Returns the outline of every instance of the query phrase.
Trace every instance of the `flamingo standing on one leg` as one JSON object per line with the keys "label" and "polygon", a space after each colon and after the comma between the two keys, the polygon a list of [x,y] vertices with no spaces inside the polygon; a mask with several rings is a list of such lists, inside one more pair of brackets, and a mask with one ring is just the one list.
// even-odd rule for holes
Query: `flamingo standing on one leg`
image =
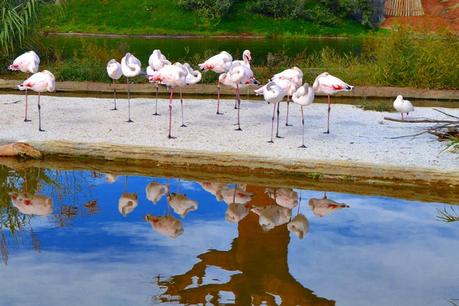
{"label": "flamingo standing on one leg", "polygon": [[269,83],[257,90],[255,90],[256,95],[263,94],[265,101],[273,104],[272,124],[271,131],[271,137],[270,141],[267,142],[271,143],[274,143],[273,139],[274,129],[274,125],[276,108],[279,102],[281,102],[284,98],[286,94],[286,90],[282,87],[272,81],[269,82]]}
{"label": "flamingo standing on one leg", "polygon": [[[251,64],[252,58],[250,50],[245,50],[243,51],[242,60],[235,60],[231,63],[231,67],[233,67],[237,65],[243,65],[249,69],[251,69],[250,62]],[[234,109],[237,109],[238,107],[237,103],[235,103]]]}
{"label": "flamingo standing on one leg", "polygon": [[130,122],[134,122],[131,119],[130,104],[130,86],[129,79],[130,77],[134,77],[140,74],[141,70],[141,63],[135,56],[130,53],[126,53],[126,55],[122,58],[121,63],[121,67],[123,75],[126,77],[127,90],[128,94],[128,118],[127,122],[132,123]]}
{"label": "flamingo standing on one leg", "polygon": [[[204,62],[199,65],[200,69],[204,71],[213,71],[219,74],[227,72],[231,66],[233,59],[231,55],[227,51],[223,51],[218,54],[211,57]],[[220,111],[220,100],[221,86],[219,81],[217,81],[217,108],[216,115],[224,115]]]}
{"label": "flamingo standing on one leg", "polygon": [[330,132],[330,118],[331,104],[331,100],[330,96],[344,91],[351,91],[355,87],[346,83],[340,79],[331,75],[327,71],[317,76],[313,84],[313,88],[316,93],[325,93],[328,97],[328,108],[327,127],[327,131],[324,133],[329,134]]}
{"label": "flamingo standing on one leg", "polygon": [[17,86],[19,90],[32,90],[38,93],[38,101],[37,103],[39,115],[39,131],[44,132],[41,125],[41,106],[40,102],[41,92],[55,92],[55,79],[54,75],[50,72],[46,70],[35,73],[21,84]]}
{"label": "flamingo standing on one leg", "polygon": [[167,65],[158,71],[154,72],[152,76],[148,77],[150,82],[158,82],[165,85],[170,89],[169,108],[168,133],[168,139],[175,138],[171,136],[172,118],[172,102],[174,90],[177,87],[182,87],[186,85],[186,76],[187,74],[184,68],[178,65]]}
{"label": "flamingo standing on one leg", "polygon": [[302,85],[303,75],[303,73],[301,69],[295,66],[295,67],[287,69],[279,73],[275,74],[271,80],[281,79],[285,79],[290,81],[291,83],[291,88],[290,88],[288,93],[287,94],[287,101],[286,122],[285,126],[291,126],[288,122],[289,114],[289,110],[290,98],[295,91]]}
{"label": "flamingo standing on one leg", "polygon": [[304,114],[303,109],[304,107],[312,104],[314,100],[315,96],[315,95],[314,91],[312,87],[310,87],[308,83],[303,84],[305,85],[299,87],[296,92],[292,95],[292,101],[297,104],[301,105],[301,113],[303,132],[302,141],[302,145],[298,148],[306,148],[305,144],[304,143]]}
{"label": "flamingo standing on one leg", "polygon": [[240,96],[240,89],[249,86],[250,84],[254,84],[258,85],[260,84],[254,77],[253,73],[251,69],[244,65],[236,65],[231,67],[229,71],[220,75],[219,78],[219,83],[235,88],[236,92],[236,104],[238,112],[237,113],[237,127],[238,125],[237,131],[242,131],[240,124],[240,107],[241,103]]}
{"label": "flamingo standing on one leg", "polygon": [[107,64],[107,73],[109,77],[113,80],[114,102],[114,108],[110,110],[117,110],[116,101],[116,80],[120,79],[123,74],[121,68],[121,64],[114,59],[111,59]]}
{"label": "flamingo standing on one leg", "polygon": [[401,115],[402,120],[404,120],[404,115],[402,114],[406,113],[408,116],[409,112],[410,112],[414,111],[414,108],[412,104],[409,100],[404,100],[403,97],[404,96],[398,95],[396,99],[394,100],[393,105],[393,106]]}
{"label": "flamingo standing on one leg", "polygon": [[[40,60],[39,56],[33,51],[29,51],[17,57],[9,67],[9,70],[16,71],[20,71],[26,73],[27,77],[30,77],[30,73],[31,74],[37,73],[39,68]],[[25,93],[25,115],[24,122],[32,121],[27,118],[28,110],[28,93],[26,88]]]}
{"label": "flamingo standing on one leg", "polygon": [[[154,71],[158,71],[162,68],[167,65],[171,65],[171,62],[162,54],[160,50],[156,49],[155,49],[150,56],[148,61],[149,65],[147,68],[146,73],[147,71],[147,76],[151,76],[152,75]],[[161,115],[158,112],[158,103],[159,85],[160,84],[156,83],[156,97],[155,112],[153,115],[157,116]]]}

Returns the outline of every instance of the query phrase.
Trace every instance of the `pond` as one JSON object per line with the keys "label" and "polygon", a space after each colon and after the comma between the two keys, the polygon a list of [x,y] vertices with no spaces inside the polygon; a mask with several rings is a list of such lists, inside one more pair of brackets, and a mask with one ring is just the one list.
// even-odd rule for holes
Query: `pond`
{"label": "pond", "polygon": [[445,222],[459,210],[443,203],[425,203],[385,197],[242,184],[235,182],[230,184],[188,181],[180,178],[121,176],[90,171],[68,171],[34,168],[14,170],[1,166],[0,170],[1,232],[0,247],[3,263],[0,267],[0,305],[134,305],[181,304],[296,305],[451,305],[459,300],[459,266],[457,262],[459,251],[459,222]]}
{"label": "pond", "polygon": [[51,35],[42,39],[43,44],[49,48],[56,50],[66,59],[75,55],[79,55],[86,56],[82,53],[89,48],[101,48],[105,50],[117,50],[123,53],[128,51],[134,54],[142,61],[146,61],[154,49],[159,49],[170,59],[174,61],[192,61],[193,57],[198,56],[201,61],[206,52],[208,55],[225,50],[229,52],[235,57],[241,57],[242,53],[245,49],[251,50],[254,65],[265,65],[268,53],[277,54],[283,52],[285,55],[293,57],[304,52],[309,53],[319,52],[324,48],[328,48],[340,53],[360,54],[362,47],[362,38],[348,38],[344,39],[328,38],[278,39],[235,39],[213,38],[155,38],[151,39],[139,38],[106,38],[86,37],[64,36],[53,36]]}

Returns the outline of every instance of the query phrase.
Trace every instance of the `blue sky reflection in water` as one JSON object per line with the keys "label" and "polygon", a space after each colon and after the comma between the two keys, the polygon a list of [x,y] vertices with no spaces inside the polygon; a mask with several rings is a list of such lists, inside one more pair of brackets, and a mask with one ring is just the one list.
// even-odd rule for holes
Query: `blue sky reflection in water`
{"label": "blue sky reflection in water", "polygon": [[[450,300],[459,298],[459,266],[457,262],[459,251],[459,222],[445,223],[437,220],[438,210],[450,206],[436,203],[421,203],[390,198],[336,193],[328,193],[327,198],[350,206],[319,217],[315,215],[308,204],[310,198],[323,199],[324,192],[296,190],[301,196],[300,212],[309,220],[309,231],[302,240],[287,230],[286,223],[268,231],[261,230],[258,216],[251,211],[238,225],[225,221],[226,203],[203,189],[199,183],[178,179],[139,177],[118,177],[114,183],[107,182],[105,175],[86,171],[36,170],[38,178],[1,167],[0,186],[3,265],[0,266],[0,305],[154,305],[162,302],[172,304],[222,303],[246,305],[252,301],[255,305],[265,301],[270,305],[282,302],[289,305],[451,305]],[[53,213],[47,216],[26,217],[22,227],[13,234],[4,227],[9,217],[24,217],[11,203],[7,192],[25,190],[31,193],[39,193],[53,198]],[[156,205],[146,198],[145,187],[152,181],[168,184],[170,192],[181,193],[198,203],[198,208],[182,218],[169,209],[165,195]],[[184,233],[174,239],[158,234],[144,218],[147,214],[162,216],[169,214],[182,222]],[[266,186],[243,186],[231,184],[227,188],[244,188],[254,195],[246,207],[275,204],[265,191]],[[123,192],[138,193],[138,206],[124,218],[118,210],[118,200]],[[96,200],[96,206],[85,207],[86,203]],[[292,209],[292,217],[297,214],[298,206]]]}

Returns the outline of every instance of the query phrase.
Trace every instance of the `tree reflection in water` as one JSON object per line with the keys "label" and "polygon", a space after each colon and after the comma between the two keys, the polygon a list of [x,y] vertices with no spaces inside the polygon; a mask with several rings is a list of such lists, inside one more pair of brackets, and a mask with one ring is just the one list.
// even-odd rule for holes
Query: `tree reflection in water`
{"label": "tree reflection in water", "polygon": [[[280,298],[283,305],[334,305],[335,301],[316,296],[312,291],[304,287],[289,273],[288,260],[288,248],[290,237],[286,223],[265,232],[259,224],[258,216],[252,211],[238,223],[238,237],[233,240],[230,251],[211,250],[198,256],[199,260],[189,271],[181,275],[177,275],[165,280],[158,277],[157,284],[165,290],[162,294],[153,298],[157,302],[179,302],[185,304],[206,304],[206,301],[215,304],[219,304],[219,295],[221,291],[234,293],[234,303],[238,305],[259,305],[263,302],[269,305],[277,305],[276,298]],[[261,207],[275,204],[275,199],[269,196],[262,187],[247,186],[246,191],[255,194],[248,204],[253,207]],[[226,283],[203,284],[203,280],[209,267],[235,272]],[[197,285],[192,286],[196,278],[198,278]]]}

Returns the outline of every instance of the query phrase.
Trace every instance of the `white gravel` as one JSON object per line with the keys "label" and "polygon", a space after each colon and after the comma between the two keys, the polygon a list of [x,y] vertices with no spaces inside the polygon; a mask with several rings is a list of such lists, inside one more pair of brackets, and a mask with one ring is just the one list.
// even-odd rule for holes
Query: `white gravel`
{"label": "white gravel", "polygon": [[[325,135],[327,108],[327,104],[314,104],[305,109],[306,135],[306,149],[297,148],[301,143],[300,107],[291,103],[290,110],[292,127],[285,127],[285,104],[281,106],[281,135],[286,138],[275,139],[274,145],[269,143],[272,106],[262,102],[249,103],[243,99],[241,113],[242,132],[235,131],[236,113],[233,100],[225,100],[222,104],[223,116],[216,116],[216,100],[185,100],[185,116],[187,128],[180,128],[180,103],[175,99],[173,113],[173,134],[177,139],[167,139],[167,100],[160,100],[159,105],[160,116],[153,116],[154,108],[154,99],[132,99],[132,123],[126,123],[127,115],[127,100],[118,100],[119,111],[111,111],[112,99],[46,96],[42,96],[43,127],[47,132],[38,132],[38,115],[35,96],[29,97],[29,117],[34,121],[27,123],[23,123],[24,99],[19,95],[0,95],[0,140],[64,140],[76,142],[99,142],[148,146],[240,154],[252,154],[273,159],[279,158],[301,160],[335,160],[359,162],[374,164],[425,168],[450,171],[459,171],[459,162],[458,155],[442,151],[445,145],[437,141],[435,137],[427,134],[414,138],[390,139],[390,137],[414,134],[420,131],[427,124],[410,124],[383,121],[383,117],[388,115],[398,117],[396,113],[385,113],[363,110],[351,105],[332,105],[331,122],[331,134]],[[444,118],[445,117],[429,108],[418,107],[410,117]],[[459,109],[447,109],[451,113],[459,116]]]}

